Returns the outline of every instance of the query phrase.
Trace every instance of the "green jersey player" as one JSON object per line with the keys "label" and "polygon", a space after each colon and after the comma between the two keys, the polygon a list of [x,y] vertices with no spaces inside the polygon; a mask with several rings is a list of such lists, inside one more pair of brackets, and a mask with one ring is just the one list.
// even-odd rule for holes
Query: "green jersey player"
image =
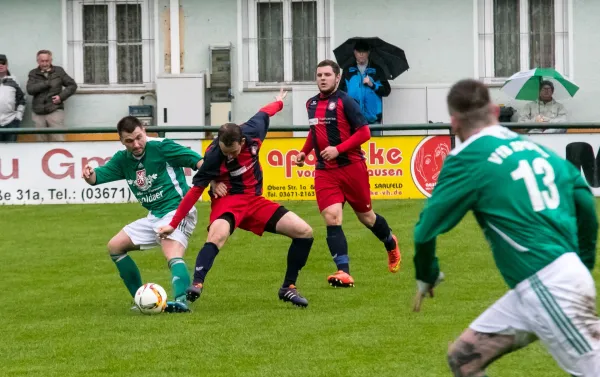
{"label": "green jersey player", "polygon": [[[203,162],[202,157],[197,153],[168,139],[148,138],[142,124],[137,118],[129,116],[120,120],[117,129],[121,142],[127,148],[118,152],[104,165],[95,169],[88,165],[83,168],[82,176],[91,186],[121,180],[125,180],[138,201],[149,211],[147,216],[127,225],[108,242],[108,251],[132,297],[142,284],[141,275],[134,261],[126,252],[134,250],[147,249],[160,245],[171,270],[174,300],[167,303],[166,312],[188,312],[185,289],[190,285],[190,278],[183,258],[188,242],[197,222],[197,213],[194,207],[175,231],[166,239],[162,240],[158,238],[155,230],[170,222],[181,200],[189,189],[184,174],[183,167],[199,169]],[[223,193],[224,184],[216,188],[216,193]]]}
{"label": "green jersey player", "polygon": [[500,357],[539,339],[565,371],[575,376],[600,376],[600,322],[596,314],[596,289],[590,270],[594,267],[598,226],[594,198],[587,184],[574,166],[550,151],[497,124],[499,108],[491,103],[487,87],[476,80],[462,80],[452,87],[447,98],[453,131],[461,142],[446,159],[436,186],[421,215],[415,230],[415,264],[418,289],[414,309],[418,312],[423,297],[433,294],[433,289],[443,278],[435,253],[436,237],[454,227],[468,211],[472,210],[490,245],[496,265],[510,290],[472,323],[469,327],[449,349],[448,362],[455,376],[485,376],[485,367]]}

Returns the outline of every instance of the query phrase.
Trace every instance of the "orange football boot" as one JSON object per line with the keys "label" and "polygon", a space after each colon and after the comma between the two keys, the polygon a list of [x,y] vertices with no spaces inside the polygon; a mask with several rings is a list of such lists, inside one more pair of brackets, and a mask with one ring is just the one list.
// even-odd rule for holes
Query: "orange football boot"
{"label": "orange football boot", "polygon": [[341,270],[340,270],[335,273],[329,276],[328,277],[327,279],[330,285],[334,287],[354,287],[354,281],[352,277],[347,273]]}
{"label": "orange football boot", "polygon": [[396,244],[396,246],[394,250],[388,252],[388,265],[389,271],[393,273],[397,273],[400,270],[401,266],[402,259],[399,247],[398,241],[395,235],[391,235],[394,240]]}

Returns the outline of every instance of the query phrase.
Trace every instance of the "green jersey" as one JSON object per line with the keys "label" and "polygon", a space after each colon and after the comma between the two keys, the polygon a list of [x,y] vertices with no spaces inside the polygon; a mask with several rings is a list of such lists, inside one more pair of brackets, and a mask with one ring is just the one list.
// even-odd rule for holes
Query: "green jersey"
{"label": "green jersey", "polygon": [[546,149],[501,126],[490,126],[468,139],[452,151],[445,161],[436,186],[423,211],[415,230],[415,263],[417,279],[432,284],[436,281],[439,273],[438,261],[435,255],[435,240],[438,235],[448,231],[458,224],[468,211],[472,210],[491,247],[495,262],[506,283],[512,288],[565,253],[577,252],[586,266],[591,269],[595,261],[597,226],[594,197],[580,172],[572,164]]}
{"label": "green jersey", "polygon": [[160,218],[171,211],[176,210],[181,200],[189,189],[182,167],[197,169],[197,164],[202,158],[199,154],[187,148],[168,139],[148,138],[143,156],[138,159],[125,149],[118,152],[104,165],[95,169],[96,179],[95,185],[125,179],[129,187],[139,202],[154,216]]}

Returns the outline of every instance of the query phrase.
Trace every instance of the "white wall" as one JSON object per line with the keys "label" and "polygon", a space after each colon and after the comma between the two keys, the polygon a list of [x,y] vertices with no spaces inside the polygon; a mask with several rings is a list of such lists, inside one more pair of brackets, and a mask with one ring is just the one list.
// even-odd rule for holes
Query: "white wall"
{"label": "white wall", "polygon": [[[574,122],[600,122],[600,111],[598,107],[598,98],[600,98],[600,72],[597,67],[600,60],[600,52],[595,47],[600,39],[600,23],[598,22],[600,13],[600,1],[573,0],[573,43],[572,50],[574,62],[574,80],[580,88],[575,97],[561,101],[566,107],[568,114],[568,120]],[[508,97],[497,87],[492,89],[493,99],[498,103],[513,107],[519,111],[527,102],[523,101],[518,101]]]}
{"label": "white wall", "polygon": [[[333,48],[354,35],[377,36],[404,49],[411,68],[392,83],[394,87],[393,93],[386,101],[386,109],[389,114],[385,121],[395,123],[442,121],[439,109],[446,107],[440,100],[440,90],[445,91],[446,84],[473,74],[474,55],[473,40],[473,12],[471,0],[444,2],[433,0],[416,2],[411,0],[374,0],[367,2],[360,0],[334,0],[334,13]],[[239,91],[237,87],[237,50],[242,47],[237,45],[237,0],[204,1],[180,0],[185,16],[185,72],[196,72],[209,68],[209,45],[232,43],[232,78],[235,97],[232,102],[232,121],[242,122],[253,115],[262,105],[274,99],[276,92]],[[298,123],[302,118],[304,107],[293,110],[292,103],[303,103],[317,92],[316,85],[308,85],[291,92],[285,109],[273,120],[273,124],[289,125]],[[405,88],[407,84],[412,87],[422,88],[421,92],[424,102],[415,107],[415,102],[404,104],[404,100],[411,97]],[[425,106],[429,107],[429,113],[414,114]],[[168,3],[162,0],[161,6]]]}
{"label": "white wall", "polygon": [[[444,121],[445,104],[443,100],[448,86],[461,78],[473,77],[475,70],[475,33],[473,0],[369,0],[334,0],[334,27],[332,35],[332,47],[336,47],[348,38],[356,36],[377,36],[404,49],[411,68],[392,82],[393,93],[384,102],[386,123],[419,123],[429,121]],[[194,73],[209,69],[209,45],[232,43],[232,78],[234,97],[232,103],[232,121],[242,122],[254,114],[260,107],[274,98],[276,91],[258,92],[238,90],[238,49],[237,0],[179,0],[184,13],[184,73]],[[28,71],[35,67],[35,54],[38,49],[46,48],[55,51],[55,64],[62,65],[61,0],[33,0],[25,2],[4,2],[2,9],[12,16],[2,19],[5,30],[20,30],[18,43],[9,42],[7,38],[0,39],[0,52],[8,55],[11,70],[25,86]],[[597,67],[600,60],[600,52],[594,47],[600,39],[600,1],[573,0],[573,45],[575,81],[582,87],[575,98],[564,102],[569,112],[569,119],[573,121],[599,121],[600,116],[596,100],[600,97],[600,73]],[[76,94],[67,103],[67,124],[71,126],[94,125],[111,125],[127,112],[127,105],[137,104],[140,94]],[[302,117],[303,108],[293,110],[293,103],[302,103],[317,90],[313,84],[291,93],[286,108],[272,122],[277,125],[298,124]],[[164,26],[160,17],[157,42],[160,55],[158,73],[164,72]],[[497,88],[492,88],[492,95],[497,102],[520,109],[525,103],[508,98]],[[169,0],[158,0],[159,15],[168,11]],[[36,23],[23,27],[32,14],[37,14]],[[31,123],[26,115],[26,126]]]}
{"label": "white wall", "polygon": [[[24,93],[29,71],[37,67],[36,52],[42,49],[52,50],[54,65],[63,66],[62,51],[61,0],[30,0],[28,1],[2,1],[0,6],[2,17],[2,35],[0,39],[0,54],[6,54],[9,62],[9,70],[12,75],[16,76]],[[23,126],[31,126],[31,96],[27,96],[28,100]]]}
{"label": "white wall", "polygon": [[597,47],[600,40],[600,1],[573,0],[574,37],[574,79],[581,89],[567,105],[570,111],[569,118],[574,121],[591,121],[600,122],[600,109],[597,102],[600,97],[600,70],[598,69],[600,61],[600,51]]}
{"label": "white wall", "polygon": [[358,36],[377,36],[388,42],[396,45],[405,51],[410,69],[395,80],[393,84],[435,84],[452,82],[473,75],[474,56],[473,35],[473,0],[440,1],[436,0],[372,0],[368,1],[358,0],[335,0],[335,45],[339,45],[348,38]]}
{"label": "white wall", "polygon": [[[115,127],[121,118],[129,115],[129,105],[139,105],[139,99],[142,94],[76,94],[66,102],[66,115],[65,122],[68,127],[89,127],[108,126]],[[156,103],[154,98],[147,97],[143,104],[154,106],[156,111]]]}

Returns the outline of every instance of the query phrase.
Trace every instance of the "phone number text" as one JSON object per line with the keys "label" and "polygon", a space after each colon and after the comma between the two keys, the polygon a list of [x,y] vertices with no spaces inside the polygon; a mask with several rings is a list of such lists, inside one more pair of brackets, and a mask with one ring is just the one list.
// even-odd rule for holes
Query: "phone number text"
{"label": "phone number text", "polygon": [[126,188],[92,187],[77,189],[76,190],[64,188],[60,189],[52,189],[52,188],[40,190],[30,189],[0,190],[0,203],[8,203],[16,201],[33,201],[37,202],[52,201],[81,202],[94,202],[111,200],[120,201],[132,201],[132,194],[130,190]]}

